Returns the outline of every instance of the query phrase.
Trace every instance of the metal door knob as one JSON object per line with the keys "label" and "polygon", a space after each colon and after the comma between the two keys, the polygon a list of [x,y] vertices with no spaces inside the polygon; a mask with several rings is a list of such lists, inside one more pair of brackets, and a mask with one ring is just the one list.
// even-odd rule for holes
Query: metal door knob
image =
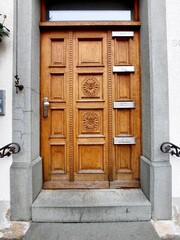
{"label": "metal door knob", "polygon": [[47,97],[44,97],[43,102],[43,116],[44,118],[48,117],[48,107],[50,104]]}

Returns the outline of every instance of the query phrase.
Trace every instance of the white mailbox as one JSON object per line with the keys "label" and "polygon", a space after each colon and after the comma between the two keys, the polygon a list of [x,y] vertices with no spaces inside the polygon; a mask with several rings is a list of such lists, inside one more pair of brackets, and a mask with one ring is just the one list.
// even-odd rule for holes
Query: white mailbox
{"label": "white mailbox", "polygon": [[114,144],[117,145],[126,145],[124,144],[128,145],[131,144],[129,145],[134,144],[136,144],[136,138],[134,136],[130,135],[121,135],[114,137]]}
{"label": "white mailbox", "polygon": [[132,31],[113,31],[112,33],[112,37],[117,37],[115,38],[122,37],[134,37],[134,32]]}
{"label": "white mailbox", "polygon": [[130,73],[136,72],[135,71],[135,70],[134,66],[113,66],[113,73],[127,73],[125,72]]}
{"label": "white mailbox", "polygon": [[135,102],[133,101],[115,101],[114,104],[114,109],[122,109],[131,108],[135,108]]}

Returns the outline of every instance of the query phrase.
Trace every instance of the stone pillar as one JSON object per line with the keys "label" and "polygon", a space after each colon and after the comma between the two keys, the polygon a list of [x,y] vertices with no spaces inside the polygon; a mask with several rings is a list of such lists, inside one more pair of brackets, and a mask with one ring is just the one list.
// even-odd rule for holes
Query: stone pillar
{"label": "stone pillar", "polygon": [[15,88],[13,90],[13,141],[19,143],[21,148],[21,152],[13,157],[13,162],[11,168],[10,180],[11,182],[11,211],[13,220],[22,220],[29,221],[31,218],[31,207],[32,203],[42,188],[42,161],[39,155],[40,148],[39,145],[39,116],[40,118],[39,109],[39,68],[40,64],[39,59],[39,47],[40,35],[39,31],[40,11],[40,1],[34,0],[29,1],[23,0],[16,0],[16,6],[15,13],[17,14],[15,26],[16,38],[16,46],[14,52],[15,59],[14,70],[14,75],[17,73],[20,79],[20,84],[24,84],[24,89],[17,94]]}
{"label": "stone pillar", "polygon": [[168,73],[167,50],[166,15],[166,1],[162,0],[157,1],[155,0],[140,0],[140,19],[142,24],[141,31],[141,58],[142,80],[142,137],[143,147],[141,161],[141,187],[145,194],[152,204],[152,219],[171,219],[171,166],[169,162],[169,156],[160,151],[160,145],[164,142],[169,140],[169,127],[168,84]]}

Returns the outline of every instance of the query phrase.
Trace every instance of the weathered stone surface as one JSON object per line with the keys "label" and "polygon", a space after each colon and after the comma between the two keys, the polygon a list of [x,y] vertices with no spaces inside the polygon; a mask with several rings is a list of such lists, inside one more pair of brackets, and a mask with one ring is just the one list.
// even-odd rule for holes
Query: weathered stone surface
{"label": "weathered stone surface", "polygon": [[23,240],[103,240],[101,239],[108,240],[118,240],[116,239],[125,240],[160,240],[160,239],[155,230],[150,222],[127,222],[129,223],[121,222],[115,223],[73,223],[69,224],[51,223],[32,223],[28,231]]}
{"label": "weathered stone surface", "polygon": [[[140,30],[141,40],[140,44],[141,50],[141,68],[142,90],[142,144],[141,171],[141,188],[152,204],[152,218],[160,220],[171,219],[172,214],[171,213],[171,168],[169,162],[169,154],[163,154],[160,150],[160,145],[169,139],[169,126],[168,89],[168,73],[167,50],[166,12],[166,1],[160,0],[159,1],[153,0],[150,1],[146,0],[140,0],[140,17],[142,25]],[[158,27],[154,27],[157,21],[158,23]]]}
{"label": "weathered stone surface", "polygon": [[152,205],[152,219],[157,220],[170,220],[172,217],[172,204],[171,206],[172,197],[171,193],[172,189],[171,182],[172,177],[171,174],[171,166],[169,162],[167,161],[161,161],[157,162],[155,161],[151,161],[145,157],[143,155],[141,158],[141,186],[142,190],[150,201]]}
{"label": "weathered stone surface", "polygon": [[27,222],[21,222],[11,221],[10,219],[11,215],[10,208],[10,202],[0,201],[0,240],[10,240],[8,239],[15,240],[19,240],[23,237],[29,226],[29,223]]}
{"label": "weathered stone surface", "polygon": [[32,220],[35,222],[98,222],[131,221],[136,221],[151,220],[151,205],[144,195],[140,189],[122,190],[110,189],[102,190],[56,190],[58,191],[46,190],[41,192],[38,197],[33,204],[32,209]]}

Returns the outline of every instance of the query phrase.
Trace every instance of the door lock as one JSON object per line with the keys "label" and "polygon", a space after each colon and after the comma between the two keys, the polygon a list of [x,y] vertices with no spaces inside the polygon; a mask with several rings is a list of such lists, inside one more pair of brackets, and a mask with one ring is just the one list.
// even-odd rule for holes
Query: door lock
{"label": "door lock", "polygon": [[47,97],[44,97],[43,102],[43,117],[46,118],[48,117],[48,107],[50,104]]}

